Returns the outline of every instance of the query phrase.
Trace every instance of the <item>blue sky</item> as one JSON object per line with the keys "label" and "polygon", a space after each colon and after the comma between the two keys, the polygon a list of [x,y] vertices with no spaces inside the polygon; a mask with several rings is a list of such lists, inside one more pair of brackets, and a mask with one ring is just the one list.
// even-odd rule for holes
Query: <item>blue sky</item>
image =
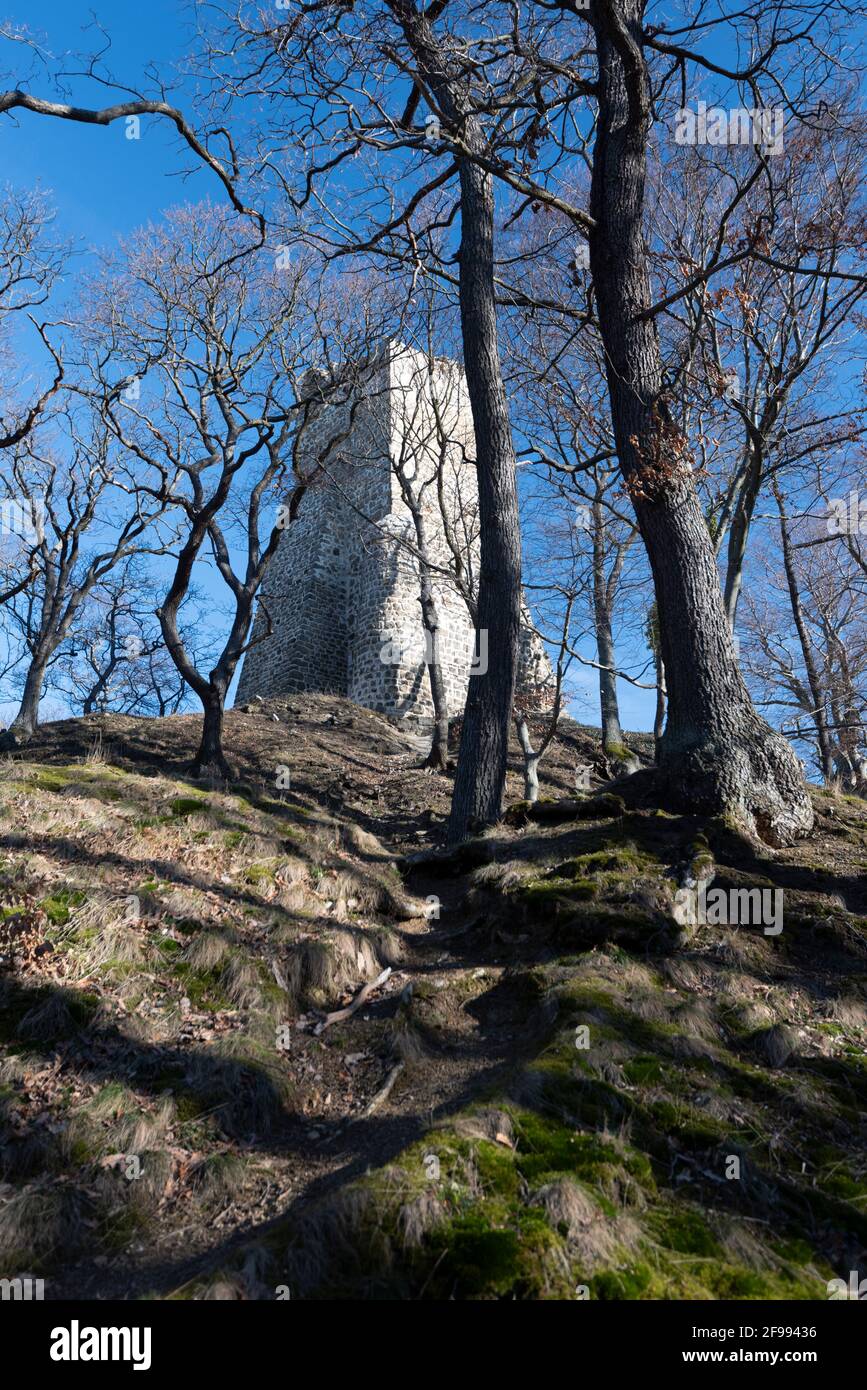
{"label": "blue sky", "polygon": [[[220,203],[226,196],[216,176],[196,164],[169,123],[159,118],[143,118],[140,140],[127,139],[123,121],[103,129],[24,113],[0,121],[0,180],[24,188],[38,185],[50,192],[57,210],[57,234],[72,240],[77,252],[64,289],[72,290],[77,271],[86,268],[91,250],[115,246],[117,239],[177,204],[208,198]],[[178,84],[168,98],[182,108],[190,108],[193,91],[181,81],[178,66],[192,47],[192,7],[180,0],[118,0],[94,12],[111,36],[112,46],[105,65],[119,82],[141,87],[149,63]],[[77,66],[72,56],[66,64],[56,61],[65,55],[97,49],[103,40],[93,21],[93,0],[6,0],[1,17],[23,26],[52,54],[51,68]],[[56,96],[45,69],[31,60],[25,49],[0,41],[0,73],[22,73],[21,84],[40,95]],[[620,681],[621,715],[626,728],[650,728],[653,720],[654,694]],[[575,683],[586,691],[586,698],[574,707],[575,716],[590,723],[597,720],[598,697],[595,672],[574,668]],[[69,75],[63,99],[95,105],[97,88],[88,80]],[[32,331],[20,334],[21,348],[44,378],[46,364],[43,352],[32,349]],[[225,592],[221,584],[202,573],[197,582],[222,602]],[[624,643],[620,659],[634,666],[642,655]],[[103,100],[107,104],[118,97],[105,87]],[[585,642],[585,655],[594,655]]]}
{"label": "blue sky", "polygon": [[[123,122],[104,128],[51,119],[24,112],[17,115],[17,127],[7,116],[0,124],[0,178],[22,186],[38,183],[54,192],[61,229],[79,242],[83,250],[92,245],[105,245],[178,201],[194,201],[209,194],[216,199],[222,194],[217,179],[199,167],[184,182],[177,176],[185,162],[175,130],[161,118],[143,119],[140,141],[126,140]],[[38,5],[6,0],[1,17],[29,27],[54,55],[99,46],[100,34],[89,26],[93,9],[112,35],[112,49],[107,61],[117,79],[134,85],[150,60],[167,72],[187,50],[189,31],[183,5],[176,0],[123,0],[101,10],[80,0],[39,0]],[[20,70],[23,50],[0,42],[0,70]],[[94,105],[94,85],[69,78],[70,101],[79,96],[89,105]],[[35,93],[54,98],[45,74],[35,67],[30,86]],[[117,99],[106,88],[105,105]],[[182,105],[182,88],[175,98]]]}
{"label": "blue sky", "polygon": [[[121,237],[175,205],[209,198],[218,203],[226,196],[218,180],[188,155],[172,126],[161,118],[142,118],[140,140],[127,140],[123,121],[104,128],[19,112],[15,122],[6,117],[0,120],[0,183],[23,188],[38,186],[50,193],[56,212],[55,230],[59,238],[73,241],[75,253],[65,285],[60,287],[55,313],[65,292],[72,292],[76,274],[87,268],[94,250],[112,248]],[[95,10],[111,36],[113,48],[106,61],[116,79],[134,86],[151,61],[166,75],[189,49],[189,32],[185,7],[176,0],[148,0],[146,7],[132,0]],[[100,35],[92,26],[92,5],[75,0],[40,0],[38,21],[33,19],[33,6],[16,3],[0,12],[3,18],[22,25],[55,56],[99,47]],[[95,106],[94,84],[70,76],[66,94],[54,92],[44,71],[36,64],[20,84],[37,95]],[[21,327],[16,340],[41,382],[48,368],[44,353],[33,347],[32,331]],[[24,49],[0,42],[0,72],[21,72]],[[195,581],[204,592],[212,589],[218,603],[226,598],[222,582],[203,571]],[[0,717],[8,719],[15,713],[15,703],[0,703]],[[181,85],[168,99],[183,108],[185,91]],[[100,105],[123,99],[106,89]],[[56,710],[61,702],[49,695],[45,711]]]}
{"label": "blue sky", "polygon": [[[208,197],[218,202],[225,196],[217,179],[208,171],[197,167],[166,120],[144,117],[139,140],[127,140],[123,121],[104,128],[51,119],[23,112],[16,121],[0,120],[0,182],[26,187],[37,185],[50,192],[57,211],[57,234],[74,242],[77,251],[65,289],[72,289],[76,271],[85,269],[94,249],[107,248],[145,221],[154,220],[173,205]],[[123,0],[94,13],[111,35],[112,47],[105,64],[118,81],[136,85],[150,62],[164,74],[172,74],[190,46],[190,10],[176,0],[149,0],[145,7],[136,0]],[[40,0],[36,21],[32,5],[8,0],[2,17],[24,26],[55,58],[99,47],[100,33],[92,24],[92,0]],[[36,64],[20,83],[38,95],[95,105],[94,84],[71,75],[62,97],[52,90],[45,70]],[[653,695],[621,682],[622,715],[625,727],[649,728],[653,717]],[[598,690],[593,670],[574,668],[575,683],[587,694],[574,708],[575,716],[585,722],[597,722]],[[0,43],[0,71],[21,72],[24,49]],[[226,596],[221,582],[202,573],[197,582],[220,601]],[[169,98],[182,109],[192,92],[181,83]],[[34,367],[44,373],[45,359],[34,351]],[[0,704],[0,715],[10,718],[16,706]],[[21,335],[21,349],[29,355],[31,341]],[[119,99],[105,88],[104,105]],[[70,71],[78,65],[70,58]]]}

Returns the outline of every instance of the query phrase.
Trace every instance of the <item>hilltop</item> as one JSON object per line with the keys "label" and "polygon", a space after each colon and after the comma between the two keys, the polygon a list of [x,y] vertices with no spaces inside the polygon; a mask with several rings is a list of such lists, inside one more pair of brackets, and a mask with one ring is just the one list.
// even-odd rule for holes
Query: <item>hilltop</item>
{"label": "hilltop", "polygon": [[[0,764],[0,983],[3,1019],[0,1274],[41,1273],[48,1297],[555,1298],[688,1298],[826,1298],[826,1281],[859,1267],[867,1247],[865,1132],[867,1000],[867,807],[863,801],[815,789],[816,833],[788,852],[759,850],[723,824],[670,814],[641,798],[641,781],[603,786],[594,731],[567,722],[541,771],[543,801],[534,812],[523,804],[519,757],[515,748],[504,824],[450,854],[441,849],[452,782],[420,770],[424,742],[367,710],[335,697],[300,696],[229,712],[225,742],[237,776],[228,787],[207,787],[184,776],[199,731],[196,716],[151,720],[113,716],[48,724],[22,754]],[[692,871],[725,886],[782,888],[786,913],[779,937],[746,927],[685,927],[672,916],[673,893]],[[594,766],[590,792],[575,794],[575,766]]]}

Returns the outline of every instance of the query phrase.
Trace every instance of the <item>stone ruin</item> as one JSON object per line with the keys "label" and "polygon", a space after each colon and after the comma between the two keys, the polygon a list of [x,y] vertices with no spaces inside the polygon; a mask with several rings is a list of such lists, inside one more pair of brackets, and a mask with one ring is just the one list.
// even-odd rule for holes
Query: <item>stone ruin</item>
{"label": "stone ruin", "polygon": [[[343,383],[322,379],[322,400],[311,411],[299,435],[294,471],[306,488],[269,567],[259,599],[250,647],[243,661],[235,703],[302,692],[334,693],[400,721],[427,728],[433,718],[420,599],[419,534],[433,577],[440,622],[439,653],[450,718],[463,714],[469,680],[486,666],[486,633],[476,634],[465,596],[472,598],[479,564],[478,505],[473,428],[465,375],[458,364],[391,343],[363,365],[347,369]],[[519,663],[519,690],[537,704],[552,680],[550,663],[525,606]],[[318,376],[307,377],[307,391],[315,398]]]}

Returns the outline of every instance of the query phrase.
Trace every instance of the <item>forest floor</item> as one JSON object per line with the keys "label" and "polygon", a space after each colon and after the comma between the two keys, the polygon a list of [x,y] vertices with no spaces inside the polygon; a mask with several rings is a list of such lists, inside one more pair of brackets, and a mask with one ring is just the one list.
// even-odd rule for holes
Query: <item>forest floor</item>
{"label": "forest floor", "polygon": [[[816,789],[814,834],[788,851],[759,850],[722,823],[667,813],[620,785],[605,790],[594,731],[566,722],[541,770],[540,820],[528,818],[515,748],[503,824],[449,856],[441,853],[452,780],[422,771],[423,740],[337,697],[299,696],[228,713],[225,743],[237,775],[228,787],[208,787],[186,776],[200,721],[192,715],[158,721],[112,716],[54,723],[0,768],[0,1277],[42,1275],[48,1298],[827,1298],[827,1281],[864,1267],[867,1237],[867,802]],[[755,925],[684,927],[673,916],[674,893],[691,870],[717,887],[783,890],[783,931],[771,936]],[[590,787],[576,792],[576,767],[591,767]]]}

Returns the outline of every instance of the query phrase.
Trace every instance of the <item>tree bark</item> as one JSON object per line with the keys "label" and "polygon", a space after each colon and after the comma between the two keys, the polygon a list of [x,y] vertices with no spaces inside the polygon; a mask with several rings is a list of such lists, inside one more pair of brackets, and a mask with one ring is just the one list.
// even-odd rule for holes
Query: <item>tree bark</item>
{"label": "tree bark", "polygon": [[509,731],[516,678],[520,627],[521,555],[514,447],[499,353],[494,274],[494,192],[492,178],[471,157],[484,155],[485,140],[477,118],[471,112],[471,98],[461,66],[439,43],[427,14],[405,0],[389,0],[389,7],[398,19],[421,75],[454,133],[458,133],[469,155],[458,155],[461,206],[461,237],[459,253],[459,294],[463,355],[475,436],[480,537],[480,560],[477,627],[477,651],[487,650],[486,669],[470,676],[448,830],[450,844],[500,818],[506,775]]}
{"label": "tree bark", "polygon": [[597,496],[593,505],[593,587],[594,621],[599,668],[600,711],[603,754],[614,759],[623,759],[626,753],[619,715],[615,654],[610,596],[605,567],[606,556],[604,515],[601,501]]}
{"label": "tree bark", "polygon": [[39,710],[47,663],[34,660],[30,664],[27,674],[20,704],[14,719],[2,738],[2,747],[14,748],[29,742],[34,735],[38,726]]}
{"label": "tree bark", "polygon": [[[514,449],[499,355],[494,288],[494,201],[491,177],[465,160],[460,170],[462,221],[460,260],[460,301],[464,359],[475,434],[478,480],[480,536],[480,564],[477,633],[486,635],[487,671],[470,675],[448,832],[450,843],[500,818],[506,776],[509,727],[515,688],[520,627],[521,555]],[[486,649],[480,636],[477,650]]]}
{"label": "tree bark", "polygon": [[209,696],[203,699],[204,711],[200,743],[192,765],[192,771],[196,776],[222,782],[231,780],[232,774],[223,751],[223,733],[225,690],[212,686]]}
{"label": "tree bark", "polygon": [[732,634],[735,630],[738,604],[742,590],[743,573],[752,521],[762,482],[762,456],[755,444],[751,442],[746,476],[739,493],[728,536],[726,570],[724,588],[724,600],[727,620]]}
{"label": "tree bark", "polygon": [[834,752],[825,717],[824,695],[818,673],[812,644],[805,620],[791,544],[785,505],[779,487],[774,483],[774,489],[780,516],[783,561],[792,613],[801,648],[812,705],[811,715],[816,732],[824,778],[829,785],[834,776]]}
{"label": "tree bark", "polygon": [[431,748],[424,763],[425,767],[444,773],[448,771],[448,752],[449,722],[447,698],[439,652],[439,615],[430,577],[422,560],[421,601],[427,649],[427,663],[432,702],[434,710],[434,727]]}
{"label": "tree bark", "polygon": [[606,364],[614,434],[620,464],[651,564],[659,613],[661,646],[668,687],[668,718],[660,749],[663,779],[670,797],[685,808],[707,814],[728,814],[746,830],[773,843],[785,843],[812,827],[812,807],[794,749],[755,712],[735,658],[710,539],[693,479],[686,442],[672,421],[663,392],[662,362],[655,319],[644,314],[652,302],[643,230],[648,134],[651,121],[650,84],[641,46],[641,0],[606,1],[594,8],[599,64],[599,105],[591,187],[590,260]]}
{"label": "tree bark", "polygon": [[399,474],[404,500],[411,513],[415,532],[419,566],[420,600],[426,647],[425,655],[434,713],[434,724],[431,748],[422,766],[445,774],[448,770],[449,718],[447,696],[440,658],[440,615],[429,560],[429,543],[425,525],[423,497],[415,496],[403,476]]}
{"label": "tree bark", "polygon": [[541,755],[533,750],[530,734],[526,718],[519,713],[515,719],[517,733],[524,757],[525,800],[532,803],[538,801],[539,791],[538,766]]}
{"label": "tree bark", "polygon": [[656,674],[657,678],[656,701],[654,724],[655,757],[658,763],[661,753],[661,747],[665,724],[666,708],[666,689],[665,670],[660,651],[656,652]]}

